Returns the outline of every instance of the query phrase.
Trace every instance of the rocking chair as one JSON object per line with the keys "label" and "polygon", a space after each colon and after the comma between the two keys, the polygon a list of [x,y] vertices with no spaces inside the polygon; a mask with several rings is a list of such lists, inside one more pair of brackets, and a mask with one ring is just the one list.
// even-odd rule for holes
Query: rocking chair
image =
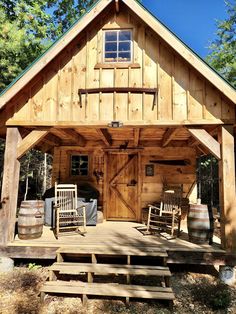
{"label": "rocking chair", "polygon": [[160,231],[171,231],[171,236],[173,236],[176,229],[177,229],[177,236],[181,235],[180,234],[181,214],[182,187],[170,187],[164,190],[162,200],[159,206],[149,205],[148,219],[147,224],[147,229],[149,232]]}
{"label": "rocking chair", "polygon": [[[56,239],[58,239],[59,234],[64,231],[74,232],[78,232],[82,234],[86,233],[86,217],[85,206],[77,207],[77,185],[73,184],[59,184],[55,183],[55,205],[54,209],[55,215],[55,228],[54,230]],[[84,231],[78,231],[81,226]]]}

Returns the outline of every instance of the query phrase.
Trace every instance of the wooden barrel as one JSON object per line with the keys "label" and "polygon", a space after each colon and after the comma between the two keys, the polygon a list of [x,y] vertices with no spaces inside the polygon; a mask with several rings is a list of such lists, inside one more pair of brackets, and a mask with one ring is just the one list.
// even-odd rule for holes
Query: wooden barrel
{"label": "wooden barrel", "polygon": [[39,238],[42,234],[43,230],[44,218],[44,203],[43,201],[35,200],[30,200],[26,201],[22,201],[19,212],[18,217],[18,237],[21,239],[32,239]]}
{"label": "wooden barrel", "polygon": [[209,213],[208,206],[203,204],[190,204],[187,220],[188,231],[189,241],[195,243],[199,244],[208,243],[212,244],[213,230],[213,220],[210,214]]}

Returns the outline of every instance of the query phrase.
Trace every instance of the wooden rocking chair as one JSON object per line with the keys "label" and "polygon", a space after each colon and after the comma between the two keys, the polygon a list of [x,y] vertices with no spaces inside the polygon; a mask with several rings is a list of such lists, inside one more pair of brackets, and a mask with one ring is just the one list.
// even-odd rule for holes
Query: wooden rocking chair
{"label": "wooden rocking chair", "polygon": [[[86,233],[86,217],[85,206],[77,207],[77,185],[73,184],[59,184],[55,183],[55,204],[54,208],[55,216],[55,230],[54,228],[55,237],[58,239],[59,234],[64,231],[74,232],[78,232],[82,234]],[[81,226],[84,231],[78,231]]]}
{"label": "wooden rocking chair", "polygon": [[148,219],[147,224],[147,229],[149,232],[160,231],[171,231],[171,236],[173,236],[176,229],[177,229],[177,236],[181,235],[180,234],[181,214],[182,187],[169,187],[164,190],[162,200],[159,206],[149,205]]}

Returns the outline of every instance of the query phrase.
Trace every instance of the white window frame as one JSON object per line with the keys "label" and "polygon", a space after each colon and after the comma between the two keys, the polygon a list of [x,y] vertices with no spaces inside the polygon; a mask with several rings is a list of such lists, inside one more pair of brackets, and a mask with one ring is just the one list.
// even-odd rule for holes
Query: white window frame
{"label": "white window frame", "polygon": [[[129,64],[133,62],[133,34],[132,29],[107,29],[103,31],[103,62],[106,63],[116,63],[114,64],[121,63],[125,63]],[[130,44],[130,60],[126,61],[118,61],[120,60],[114,61],[114,60],[112,61],[106,60],[105,55],[106,52],[105,47],[106,42],[105,37],[106,33],[109,32],[116,32],[118,33],[123,31],[129,31],[131,35]],[[117,51],[116,49],[117,57],[119,52],[118,47],[119,41],[117,36]]]}

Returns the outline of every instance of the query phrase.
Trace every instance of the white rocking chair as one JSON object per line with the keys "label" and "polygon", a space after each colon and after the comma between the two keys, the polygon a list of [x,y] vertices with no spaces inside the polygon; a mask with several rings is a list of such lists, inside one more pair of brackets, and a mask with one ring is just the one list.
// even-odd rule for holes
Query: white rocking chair
{"label": "white rocking chair", "polygon": [[[55,237],[58,239],[60,233],[65,231],[70,232],[78,232],[82,234],[86,233],[86,217],[85,206],[77,207],[77,184],[59,184],[55,183],[55,204],[54,208],[55,216],[55,227],[54,231],[55,233]],[[79,230],[80,227],[82,227],[82,231]]]}

